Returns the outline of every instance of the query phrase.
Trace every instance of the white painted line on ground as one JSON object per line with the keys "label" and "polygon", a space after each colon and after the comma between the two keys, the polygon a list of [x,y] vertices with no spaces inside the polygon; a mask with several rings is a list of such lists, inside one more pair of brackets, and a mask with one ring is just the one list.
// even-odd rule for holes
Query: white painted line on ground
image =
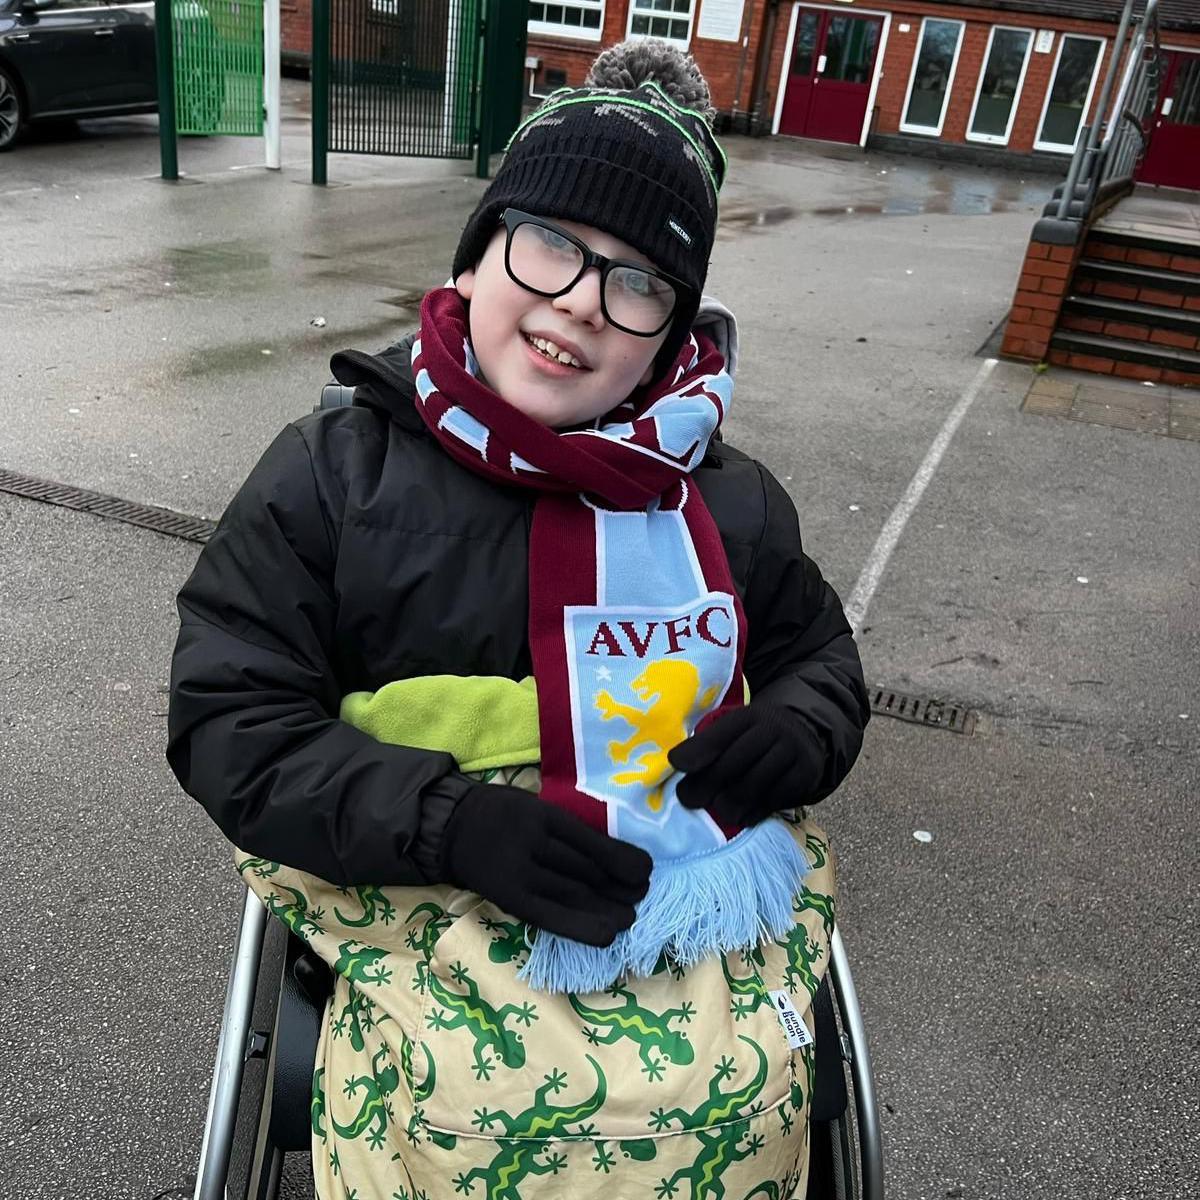
{"label": "white painted line on ground", "polygon": [[999,360],[990,357],[984,361],[976,375],[947,418],[899,502],[893,510],[878,537],[874,546],[845,606],[845,613],[856,636],[861,627],[871,601],[903,530],[925,491],[958,427]]}

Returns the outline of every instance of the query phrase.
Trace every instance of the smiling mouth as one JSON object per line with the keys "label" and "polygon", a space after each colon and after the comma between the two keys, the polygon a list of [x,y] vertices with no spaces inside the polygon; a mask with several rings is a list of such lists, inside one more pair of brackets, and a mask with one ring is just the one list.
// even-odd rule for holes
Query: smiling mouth
{"label": "smiling mouth", "polygon": [[552,341],[539,337],[532,337],[526,334],[522,334],[524,341],[549,360],[581,370],[588,369],[575,357]]}

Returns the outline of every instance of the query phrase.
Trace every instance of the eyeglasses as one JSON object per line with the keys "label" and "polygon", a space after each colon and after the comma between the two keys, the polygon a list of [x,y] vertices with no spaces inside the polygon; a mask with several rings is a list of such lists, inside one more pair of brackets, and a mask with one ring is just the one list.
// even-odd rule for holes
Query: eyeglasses
{"label": "eyeglasses", "polygon": [[552,222],[509,207],[501,217],[507,232],[505,264],[510,279],[527,290],[552,299],[569,292],[591,267],[599,269],[601,280],[601,309],[606,320],[617,329],[639,336],[652,337],[666,329],[684,297],[694,297],[694,290],[681,280],[632,261],[608,258],[593,251],[585,242]]}

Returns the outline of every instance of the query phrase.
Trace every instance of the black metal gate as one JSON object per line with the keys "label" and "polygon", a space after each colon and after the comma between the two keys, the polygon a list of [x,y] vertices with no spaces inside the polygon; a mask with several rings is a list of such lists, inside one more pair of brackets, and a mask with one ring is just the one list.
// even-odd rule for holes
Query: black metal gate
{"label": "black metal gate", "polygon": [[[470,159],[480,147],[481,138],[487,145],[480,158],[501,145],[519,120],[519,107],[510,115],[513,79],[519,96],[523,75],[527,0],[314,0],[313,11],[313,182],[325,183],[325,153],[331,152]],[[505,111],[499,121],[489,91]]]}

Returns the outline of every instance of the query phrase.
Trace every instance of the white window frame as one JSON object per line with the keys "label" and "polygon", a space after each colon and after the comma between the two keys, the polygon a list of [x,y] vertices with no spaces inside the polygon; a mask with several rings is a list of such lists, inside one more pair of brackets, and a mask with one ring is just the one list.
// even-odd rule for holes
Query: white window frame
{"label": "white window frame", "polygon": [[[528,35],[584,40],[598,42],[602,39],[605,17],[606,0],[602,0],[599,7],[600,15],[600,24],[598,28],[592,29],[582,26],[570,26],[558,23],[530,20],[526,23]],[[566,8],[576,8],[593,12],[595,6],[591,4],[572,3],[571,0],[539,0],[539,2],[554,3]]]}
{"label": "white window frame", "polygon": [[[651,35],[634,33],[632,28],[635,15],[683,20],[682,14],[665,12],[646,8],[637,13],[639,0],[629,0],[628,9],[626,37],[639,40],[655,37]],[[688,28],[686,42],[676,38],[662,39],[683,46],[690,46],[693,34],[698,4],[698,0],[689,0],[689,11],[687,15],[687,24]]]}
{"label": "white window frame", "polygon": [[[966,134],[966,140],[997,145],[1007,145],[1012,130],[1022,94],[1027,71],[1036,38],[1036,31],[1030,28],[1001,25],[995,25],[990,32],[986,50],[980,69]],[[1009,114],[1006,128],[1003,135],[976,133],[972,132],[982,88],[982,84],[988,65],[995,35],[998,30],[1024,33],[1028,35],[1026,50]]]}
{"label": "white window frame", "polygon": [[[910,76],[901,113],[900,131],[935,137],[940,137],[942,132],[951,97],[958,64],[965,38],[966,22],[958,19],[928,16],[923,18],[914,53]],[[936,127],[915,125],[905,122],[903,117],[908,111],[924,38],[925,29],[930,21],[958,25],[959,33],[948,79],[939,121]]]}
{"label": "white window frame", "polygon": [[[1065,154],[1073,154],[1078,144],[1081,131],[1087,123],[1101,68],[1104,62],[1107,39],[1098,36],[1072,33],[1061,33],[1053,69],[1048,82],[1036,129],[1034,149]],[[1099,43],[1099,48],[1092,76],[1074,141],[1069,145],[1041,141],[1041,133],[1055,83],[1065,42],[1068,38]]]}

